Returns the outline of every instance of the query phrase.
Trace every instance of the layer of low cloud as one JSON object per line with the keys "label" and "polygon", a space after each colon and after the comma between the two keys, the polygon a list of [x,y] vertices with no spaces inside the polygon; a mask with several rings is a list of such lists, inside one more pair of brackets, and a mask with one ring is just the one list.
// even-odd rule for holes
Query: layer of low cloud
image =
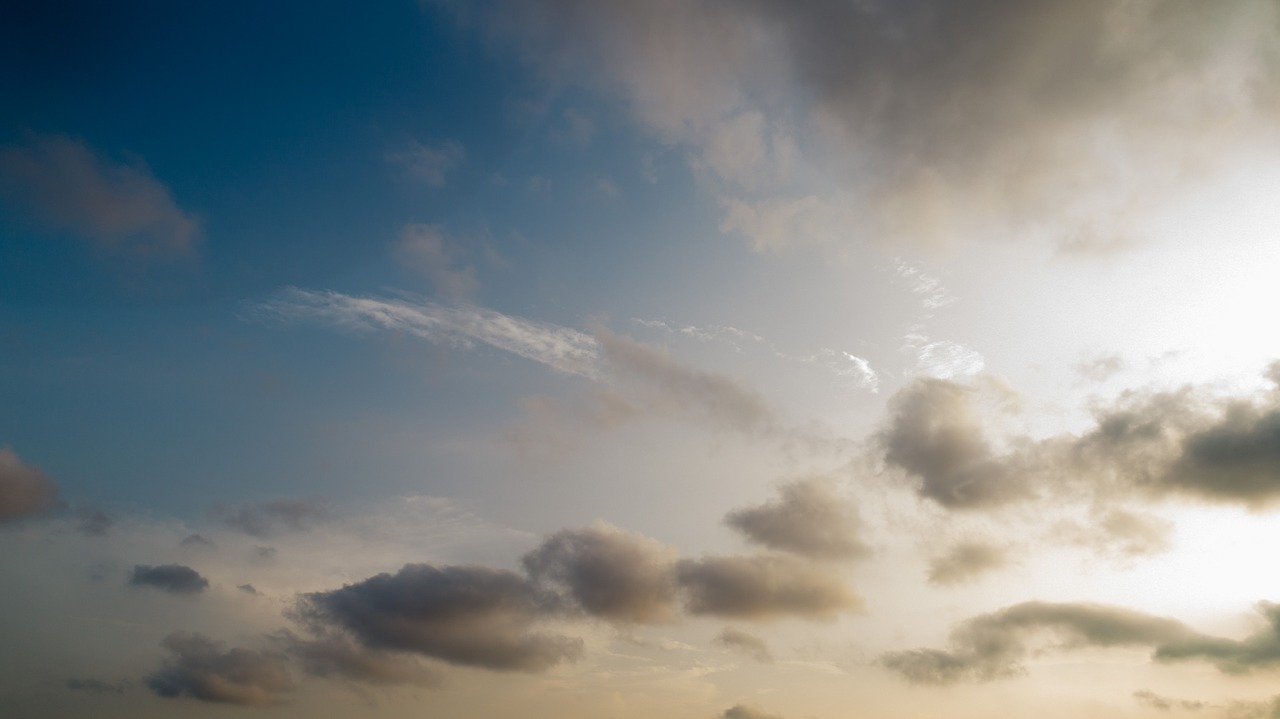
{"label": "layer of low cloud", "polygon": [[89,147],[83,140],[61,135],[31,134],[25,146],[0,148],[0,191],[13,198],[49,228],[56,231],[66,231],[83,238],[101,252],[139,260],[169,260],[192,256],[200,241],[200,220],[175,204],[168,187],[155,178],[144,163],[136,159],[122,163],[111,160]]}
{"label": "layer of low cloud", "polygon": [[303,531],[333,519],[335,514],[332,504],[324,498],[313,497],[300,499],[283,499],[254,504],[215,507],[211,512],[212,516],[251,536],[261,538],[272,536],[282,531]]}
{"label": "layer of low cloud", "polygon": [[1178,699],[1164,696],[1148,690],[1138,690],[1133,693],[1134,699],[1143,705],[1163,711],[1168,711],[1176,708],[1189,711],[1198,711],[1210,707],[1209,703],[1197,700]]}
{"label": "layer of low cloud", "polygon": [[721,719],[783,719],[780,715],[770,713],[752,705],[742,704],[738,704],[725,710],[721,716]]}
{"label": "layer of low cloud", "polygon": [[1258,608],[1267,625],[1242,641],[1205,635],[1174,619],[1106,605],[1031,601],[963,621],[951,632],[949,649],[919,649],[885,653],[879,663],[913,683],[942,685],[960,682],[983,682],[1017,676],[1027,671],[1022,663],[1034,650],[1033,640],[1038,633],[1054,636],[1060,649],[1127,647],[1150,648],[1154,660],[1162,662],[1205,661],[1227,674],[1239,674],[1280,664],[1280,604],[1260,603]]}
{"label": "layer of low cloud", "polygon": [[928,575],[929,582],[938,585],[956,585],[975,581],[983,575],[1006,566],[1009,561],[1007,549],[980,541],[965,541],[957,544],[930,560]]}
{"label": "layer of low cloud", "polygon": [[189,566],[176,564],[156,565],[138,565],[134,566],[129,579],[129,584],[133,586],[156,588],[173,594],[186,595],[198,594],[208,588],[210,582]]}
{"label": "layer of low cloud", "polygon": [[759,662],[766,663],[773,661],[772,654],[764,640],[759,637],[744,631],[730,627],[725,627],[713,640],[715,644],[735,652],[747,655]]}
{"label": "layer of low cloud", "polygon": [[765,621],[791,616],[813,619],[831,619],[842,613],[861,609],[862,600],[842,579],[829,570],[787,555],[764,554],[744,556],[714,556],[682,560],[677,565],[677,579],[687,594],[686,607],[689,614]]}
{"label": "layer of low cloud", "polygon": [[329,679],[342,679],[372,685],[393,685],[402,684],[436,688],[442,683],[439,675],[422,664],[413,656],[402,653],[368,648],[342,634],[331,634],[317,638],[306,638],[285,630],[275,637],[284,647],[285,652],[297,662],[305,673],[312,676]]}
{"label": "layer of low cloud", "polygon": [[172,654],[159,670],[148,677],[146,683],[156,695],[168,698],[187,697],[207,702],[255,706],[265,706],[282,702],[293,687],[283,655],[273,652],[252,650],[238,647],[224,650],[222,645],[199,633],[176,632],[166,636],[161,645]]}
{"label": "layer of low cloud", "polygon": [[752,542],[768,548],[817,559],[852,559],[864,556],[870,551],[860,538],[861,524],[854,507],[845,499],[837,495],[828,481],[808,477],[779,487],[778,498],[759,506],[735,510],[726,515],[725,522]]}
{"label": "layer of low cloud", "polygon": [[11,448],[3,446],[0,450],[0,524],[47,513],[59,506],[59,492],[56,483],[35,466],[24,462]]}

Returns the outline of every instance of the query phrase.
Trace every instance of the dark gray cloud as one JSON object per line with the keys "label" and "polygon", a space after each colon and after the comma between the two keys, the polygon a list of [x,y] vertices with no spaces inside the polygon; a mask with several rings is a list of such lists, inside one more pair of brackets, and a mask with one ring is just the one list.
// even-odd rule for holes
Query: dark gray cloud
{"label": "dark gray cloud", "polygon": [[738,704],[722,712],[721,719],[783,719],[780,715],[770,713],[752,705]]}
{"label": "dark gray cloud", "polygon": [[761,620],[770,620],[786,616],[820,619],[831,619],[843,612],[862,608],[862,599],[826,568],[815,566],[788,555],[763,554],[748,556],[714,556],[693,560],[681,560],[677,565],[677,578],[686,595],[686,609],[690,614]]}
{"label": "dark gray cloud", "polygon": [[1227,674],[1239,674],[1280,665],[1280,604],[1260,603],[1258,608],[1267,625],[1242,641],[1205,635],[1176,620],[1118,607],[1093,604],[1055,603],[1031,601],[966,620],[952,630],[949,649],[920,649],[886,653],[879,658],[881,665],[902,675],[910,682],[924,684],[948,684],[958,682],[981,682],[1016,676],[1026,671],[1020,662],[1033,651],[1032,641],[1037,633],[1046,633],[1058,640],[1060,649],[1091,647],[1150,647],[1153,659],[1160,662],[1205,661]]}
{"label": "dark gray cloud", "polygon": [[136,259],[173,259],[192,255],[200,241],[200,219],[177,206],[167,187],[153,176],[149,168],[139,160],[119,164],[96,153],[81,140],[61,135],[30,135],[27,146],[0,148],[0,192],[13,199],[54,230],[71,232],[92,242],[99,250]]}
{"label": "dark gray cloud", "polygon": [[888,427],[879,436],[886,462],[903,470],[918,481],[917,491],[921,496],[951,509],[986,508],[1029,496],[1031,490],[1012,459],[999,457],[992,450],[975,407],[973,388],[948,380],[927,378],[918,380],[895,395],[890,402],[891,414]]}
{"label": "dark gray cloud", "polygon": [[1163,696],[1147,690],[1140,690],[1133,693],[1134,699],[1145,706],[1164,711],[1168,711],[1176,708],[1191,711],[1198,711],[1211,706],[1209,703],[1203,701],[1178,699]]}
{"label": "dark gray cloud", "polygon": [[91,507],[82,507],[77,512],[78,519],[77,530],[86,535],[100,537],[105,536],[115,523],[115,518],[103,509]]}
{"label": "dark gray cloud", "polygon": [[303,638],[285,630],[273,638],[283,644],[287,653],[295,659],[307,674],[323,678],[340,678],[373,685],[386,685],[407,684],[428,687],[438,687],[441,683],[440,677],[413,657],[402,653],[368,648],[341,634],[332,634],[318,638]]}
{"label": "dark gray cloud", "polygon": [[185,565],[171,564],[154,566],[153,565],[135,565],[129,579],[129,584],[133,586],[147,586],[157,588],[171,593],[188,595],[202,592],[209,586],[209,582],[195,570]]}
{"label": "dark gray cloud", "polygon": [[1008,561],[1007,550],[1001,547],[977,541],[968,541],[958,543],[942,554],[933,558],[929,563],[928,582],[939,585],[955,585],[973,581],[982,575],[1007,565]]}
{"label": "dark gray cloud", "polygon": [[215,546],[215,543],[199,534],[191,534],[184,538],[180,543],[182,546],[193,547],[211,547]]}
{"label": "dark gray cloud", "polygon": [[809,477],[779,487],[777,499],[759,506],[735,510],[726,515],[725,522],[754,542],[769,548],[817,559],[851,559],[865,556],[870,550],[859,538],[860,522],[853,506],[846,500],[838,496],[828,482]]}
{"label": "dark gray cloud", "polygon": [[323,630],[346,630],[365,647],[411,652],[457,664],[506,671],[541,671],[564,661],[575,661],[582,653],[581,639],[534,631],[537,621],[548,614],[548,601],[523,577],[510,571],[471,566],[438,566],[411,563],[395,574],[381,574],[337,590],[307,594],[298,603],[297,614],[305,623]]}
{"label": "dark gray cloud", "polygon": [[730,627],[726,627],[712,640],[715,644],[749,656],[762,663],[772,662],[773,657],[765,641],[755,635]]}
{"label": "dark gray cloud", "polygon": [[255,537],[264,538],[276,534],[282,530],[295,531],[305,530],[334,518],[335,513],[331,503],[323,498],[314,497],[301,499],[276,500],[254,505],[243,505],[232,507],[218,506],[210,513],[228,525]]}
{"label": "dark gray cloud", "polygon": [[156,695],[168,698],[187,697],[208,702],[258,706],[280,703],[293,686],[282,654],[239,648],[224,650],[222,645],[198,633],[176,632],[166,636],[161,645],[172,654],[160,669],[147,678],[147,684]]}
{"label": "dark gray cloud", "polygon": [[21,459],[11,448],[3,447],[0,451],[0,524],[38,515],[51,511],[59,506],[58,491],[57,485],[37,467],[24,463]]}
{"label": "dark gray cloud", "polygon": [[675,571],[676,554],[674,550],[650,539],[603,524],[583,529],[563,530],[548,537],[541,546],[523,557],[523,565],[535,582],[566,589],[575,604],[588,614],[615,621],[644,623],[670,621],[678,610]]}

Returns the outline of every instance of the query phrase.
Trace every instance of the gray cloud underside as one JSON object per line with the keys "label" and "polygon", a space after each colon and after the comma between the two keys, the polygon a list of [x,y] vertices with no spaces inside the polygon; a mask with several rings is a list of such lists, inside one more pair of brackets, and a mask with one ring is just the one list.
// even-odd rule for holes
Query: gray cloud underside
{"label": "gray cloud underside", "polygon": [[278,532],[281,527],[291,531],[301,531],[334,518],[334,510],[330,502],[322,498],[306,498],[293,500],[276,500],[254,505],[244,505],[232,507],[215,507],[211,515],[251,536],[265,538]]}
{"label": "gray cloud underside", "polygon": [[33,214],[55,230],[68,230],[89,240],[101,249],[139,259],[180,257],[192,253],[200,240],[200,221],[176,205],[167,187],[156,179],[141,162],[116,163],[98,155],[82,141],[62,135],[31,135],[28,146],[0,148],[0,192],[14,197]]}
{"label": "gray cloud underside", "polygon": [[778,498],[759,506],[735,510],[726,515],[725,522],[753,542],[769,548],[818,559],[852,559],[865,556],[870,550],[859,538],[860,521],[853,507],[845,500],[838,496],[828,482],[811,478],[794,481],[779,488]]}
{"label": "gray cloud underside", "polygon": [[621,622],[661,622],[671,620],[678,612],[677,584],[673,568],[676,558],[674,550],[647,538],[627,533],[606,524],[582,529],[560,531],[547,538],[541,546],[524,557],[522,563],[534,581],[564,587],[578,607],[590,615]]}
{"label": "gray cloud underside", "polygon": [[[606,3],[560,0],[475,2],[437,1],[487,28],[502,46],[512,47],[559,84],[574,80],[619,94],[639,119],[663,138],[684,144],[692,167],[710,167],[730,219],[762,246],[802,241],[803,214],[828,212],[837,202],[761,181],[767,169],[784,176],[789,160],[802,146],[811,162],[844,168],[861,180],[858,208],[896,236],[933,240],[992,223],[1033,226],[1048,217],[1077,225],[1063,240],[1070,247],[1111,247],[1117,241],[1093,236],[1096,219],[1115,221],[1136,206],[1155,201],[1186,168],[1217,160],[1260,134],[1273,132],[1278,109],[1278,9],[1267,0],[1216,3],[1140,0],[1119,5],[1081,0],[898,0],[790,2],[783,0],[635,0]],[[809,147],[789,136],[793,117],[815,128]],[[1078,205],[1063,205],[1066,196],[1083,196]]]}
{"label": "gray cloud underside", "polygon": [[147,678],[147,685],[158,695],[169,698],[188,697],[208,702],[258,706],[279,703],[293,687],[282,654],[235,648],[224,651],[221,645],[198,633],[175,632],[164,639],[162,644],[172,655],[159,670]]}
{"label": "gray cloud underside", "polygon": [[720,719],[783,719],[780,715],[770,713],[752,705],[738,704],[724,711]]}
{"label": "gray cloud underside", "polygon": [[863,600],[830,572],[787,555],[756,555],[752,556],[716,556],[682,560],[676,566],[677,578],[687,595],[686,608],[690,614],[761,620],[770,620],[790,615],[816,619],[831,619],[843,612],[860,609]]}
{"label": "gray cloud underside", "polygon": [[324,678],[339,678],[374,685],[386,685],[407,684],[433,688],[441,685],[441,679],[437,674],[421,664],[413,657],[404,654],[367,648],[343,635],[334,634],[308,639],[285,630],[275,637],[284,647],[287,654],[295,659],[308,675]]}
{"label": "gray cloud underside", "polygon": [[[1280,390],[1257,398],[1219,399],[1193,387],[1171,392],[1125,394],[1111,406],[1095,410],[1095,427],[1080,436],[1066,435],[1040,440],[1014,436],[1006,443],[1012,448],[1002,453],[995,451],[975,407],[976,388],[945,380],[931,379],[916,381],[893,398],[888,426],[878,437],[887,465],[901,470],[914,481],[920,496],[950,509],[984,509],[1053,493],[1187,498],[1261,508],[1280,500]],[[1112,534],[1135,542],[1135,554],[1164,542],[1168,531],[1138,516],[1124,513],[1099,518]],[[1267,369],[1270,378],[1278,364]]]}
{"label": "gray cloud underside", "polygon": [[1022,662],[1033,650],[1033,640],[1038,633],[1053,636],[1061,649],[1092,647],[1150,647],[1155,661],[1168,662],[1199,660],[1210,662],[1222,672],[1234,674],[1280,665],[1280,605],[1261,603],[1259,609],[1269,626],[1240,641],[1203,635],[1175,619],[1155,616],[1123,608],[1093,604],[1053,603],[1032,601],[966,620],[952,631],[949,649],[919,649],[886,653],[878,659],[881,665],[899,674],[912,683],[941,685],[962,682],[982,682],[1017,676],[1026,672]]}
{"label": "gray cloud underside", "polygon": [[773,658],[767,644],[763,639],[742,630],[726,627],[713,640],[717,645],[749,656],[760,662],[771,662]]}
{"label": "gray cloud underside", "polygon": [[1212,706],[1208,703],[1203,701],[1178,699],[1163,696],[1147,690],[1141,690],[1133,692],[1133,697],[1140,703],[1155,709],[1166,711],[1178,708],[1190,711],[1197,711]]}
{"label": "gray cloud underside", "polygon": [[196,594],[206,590],[210,583],[195,570],[187,566],[175,564],[153,566],[149,565],[135,565],[129,579],[129,585],[154,587],[175,594]]}
{"label": "gray cloud underside", "polygon": [[1000,547],[980,542],[962,542],[953,546],[946,552],[930,561],[928,576],[929,583],[940,585],[955,585],[973,581],[982,575],[1005,566],[1009,562],[1006,550]]}
{"label": "gray cloud underside", "polygon": [[539,672],[563,661],[575,661],[582,653],[582,640],[535,631],[537,621],[548,614],[547,602],[523,576],[510,571],[470,566],[443,566],[410,563],[394,575],[384,574],[336,590],[305,595],[299,602],[298,614],[315,627],[345,630],[367,647],[416,653],[455,664],[505,671]]}
{"label": "gray cloud underside", "polygon": [[0,451],[0,524],[46,513],[54,509],[59,505],[57,485],[37,467],[27,464],[10,448],[4,446]]}

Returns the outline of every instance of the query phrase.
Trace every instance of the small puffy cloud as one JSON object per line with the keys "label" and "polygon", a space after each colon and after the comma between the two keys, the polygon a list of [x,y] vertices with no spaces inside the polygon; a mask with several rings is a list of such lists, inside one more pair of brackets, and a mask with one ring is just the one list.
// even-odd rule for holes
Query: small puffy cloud
{"label": "small puffy cloud", "polygon": [[920,481],[917,491],[923,497],[951,509],[986,508],[1027,496],[1029,489],[1010,463],[995,454],[986,436],[974,403],[974,390],[956,382],[931,378],[918,380],[892,397],[890,425],[878,436],[888,464],[899,468]]}
{"label": "small puffy cloud", "polygon": [[177,564],[157,565],[135,565],[129,579],[129,585],[143,587],[152,587],[175,594],[196,594],[202,592],[209,586],[209,582],[195,570],[187,566]]}
{"label": "small puffy cloud", "polygon": [[713,639],[714,643],[729,650],[744,654],[764,663],[772,662],[773,656],[764,640],[747,632],[730,627],[726,627]]}
{"label": "small puffy cloud", "polygon": [[865,556],[869,550],[859,537],[860,522],[855,510],[848,501],[838,496],[828,481],[809,477],[779,487],[778,498],[759,506],[735,510],[726,515],[725,522],[753,542],[769,548],[817,559],[851,559]]}
{"label": "small puffy cloud", "polygon": [[321,630],[345,631],[366,647],[416,653],[455,664],[505,671],[540,672],[564,661],[575,661],[583,652],[581,639],[537,632],[534,625],[548,613],[546,598],[539,595],[525,578],[510,571],[472,566],[439,566],[409,563],[394,575],[385,573],[336,590],[306,594],[298,601],[297,614],[308,624]]}
{"label": "small puffy cloud", "polygon": [[391,651],[367,648],[341,634],[332,634],[313,639],[303,638],[285,630],[275,638],[284,644],[286,652],[295,659],[308,675],[324,678],[340,678],[373,685],[387,685],[406,684],[437,688],[441,681],[438,675],[411,656]]}
{"label": "small puffy cloud", "polygon": [[653,540],[626,532],[606,524],[598,524],[584,529],[563,530],[550,536],[536,549],[523,557],[524,566],[534,581],[565,588],[574,604],[590,615],[614,621],[644,623],[670,621],[677,611],[677,588],[674,569],[676,560],[676,551]]}
{"label": "small puffy cloud", "polygon": [[1177,708],[1192,711],[1198,711],[1211,706],[1209,703],[1203,701],[1178,699],[1163,696],[1148,690],[1141,690],[1133,692],[1133,697],[1142,705],[1163,711],[1167,711]]}
{"label": "small puffy cloud", "polygon": [[454,140],[449,140],[431,147],[412,140],[404,149],[387,152],[384,159],[401,167],[409,177],[434,188],[443,187],[446,183],[447,175],[462,163],[466,155],[463,145]]}
{"label": "small puffy cloud", "polygon": [[59,505],[57,485],[36,466],[24,463],[12,448],[4,447],[0,449],[0,524],[49,512]]}
{"label": "small puffy cloud", "polygon": [[815,566],[788,555],[763,554],[748,556],[710,556],[695,560],[681,560],[677,565],[677,578],[686,595],[686,610],[692,614],[759,620],[771,620],[787,616],[815,619],[831,619],[841,613],[862,608],[862,599],[826,568]]}
{"label": "small puffy cloud", "polygon": [[207,702],[257,706],[280,703],[293,686],[282,654],[239,648],[223,650],[222,645],[198,633],[176,632],[166,636],[161,645],[172,654],[159,670],[147,678],[147,684],[156,695],[168,698],[187,697]]}
{"label": "small puffy cloud", "polygon": [[738,704],[722,712],[721,719],[783,719],[780,715],[770,713],[752,705]]}
{"label": "small puffy cloud", "polygon": [[454,262],[457,252],[439,226],[411,223],[403,227],[393,248],[393,256],[400,265],[423,275],[431,281],[439,295],[450,300],[464,300],[474,296],[479,287],[473,267],[457,267]]}
{"label": "small puffy cloud", "polygon": [[1008,562],[1007,551],[1000,547],[981,542],[969,541],[956,544],[947,551],[931,560],[928,575],[928,582],[939,585],[952,585],[975,581],[981,575],[1005,566]]}
{"label": "small puffy cloud", "polygon": [[262,538],[274,535],[282,529],[290,531],[302,531],[332,519],[334,515],[333,507],[327,499],[313,497],[309,498],[271,501],[255,505],[243,505],[232,507],[219,506],[212,510],[211,515],[251,536]]}
{"label": "small puffy cloud", "polygon": [[27,146],[0,148],[0,192],[11,196],[54,231],[69,231],[89,241],[100,251],[136,259],[176,259],[193,254],[200,240],[200,219],[176,206],[168,188],[153,176],[149,168],[139,160],[119,164],[96,153],[81,140],[62,135],[31,135]]}

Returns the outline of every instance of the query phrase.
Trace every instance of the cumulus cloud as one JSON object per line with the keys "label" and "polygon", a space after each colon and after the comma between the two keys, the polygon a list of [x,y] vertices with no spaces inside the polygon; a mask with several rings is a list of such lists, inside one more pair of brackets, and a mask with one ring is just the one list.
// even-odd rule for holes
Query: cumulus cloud
{"label": "cumulus cloud", "polygon": [[412,652],[456,664],[505,671],[540,672],[564,661],[575,661],[583,652],[581,639],[534,631],[536,623],[548,613],[548,601],[523,577],[510,571],[471,566],[439,566],[409,563],[394,575],[385,573],[336,590],[306,594],[299,600],[297,614],[307,623],[320,629],[345,630],[367,648]]}
{"label": "cumulus cloud", "polygon": [[879,437],[888,464],[899,468],[920,481],[917,491],[921,496],[951,509],[967,509],[989,507],[1027,496],[1029,489],[1018,472],[993,451],[976,411],[973,390],[965,385],[946,380],[929,378],[918,380],[892,397],[889,426]]}
{"label": "cumulus cloud", "polygon": [[695,560],[685,559],[676,564],[677,578],[686,593],[686,610],[692,614],[759,620],[771,620],[787,616],[815,619],[831,619],[843,612],[860,609],[863,600],[827,569],[815,566],[788,555],[763,554],[748,556],[710,556]]}
{"label": "cumulus cloud", "polygon": [[1167,662],[1199,660],[1211,663],[1224,673],[1237,674],[1280,665],[1280,605],[1265,602],[1257,605],[1266,625],[1246,638],[1239,640],[1203,635],[1180,621],[1117,607],[1094,604],[1031,601],[965,620],[951,632],[950,649],[919,649],[886,653],[879,658],[880,664],[916,684],[948,684],[958,682],[981,682],[1016,676],[1026,671],[1021,661],[1033,651],[1032,641],[1037,634],[1049,634],[1057,639],[1061,649],[1092,647],[1150,647],[1154,661]]}
{"label": "cumulus cloud", "polygon": [[274,535],[282,529],[290,531],[302,531],[332,519],[335,515],[331,503],[326,499],[314,498],[276,500],[254,505],[243,505],[231,507],[221,506],[213,508],[211,514],[228,525],[255,537],[262,538]]}
{"label": "cumulus cloud", "polygon": [[534,581],[566,589],[575,605],[590,615],[615,621],[643,623],[670,621],[677,611],[677,588],[674,569],[676,558],[674,550],[648,538],[628,533],[606,524],[598,524],[584,529],[563,530],[550,536],[536,549],[523,557],[524,566]]}
{"label": "cumulus cloud", "polygon": [[955,585],[973,581],[982,575],[1005,566],[1008,562],[1007,551],[1000,547],[978,541],[968,541],[958,543],[942,554],[933,558],[929,563],[928,582],[939,585]]}
{"label": "cumulus cloud", "polygon": [[195,570],[187,566],[177,564],[157,565],[134,565],[129,581],[131,586],[152,587],[171,593],[184,595],[197,594],[208,588],[209,582]]}
{"label": "cumulus cloud", "polygon": [[474,296],[479,287],[473,268],[455,266],[457,251],[439,226],[411,223],[403,227],[393,247],[393,256],[399,264],[423,275],[431,281],[439,295],[450,300],[465,300]]}
{"label": "cumulus cloud", "polygon": [[25,463],[11,448],[3,447],[0,451],[0,524],[42,514],[51,511],[59,505],[57,485],[36,466]]}
{"label": "cumulus cloud", "polygon": [[447,175],[460,165],[466,156],[463,146],[455,140],[449,140],[434,146],[425,145],[413,140],[404,148],[386,153],[385,157],[387,161],[402,167],[409,177],[422,182],[433,188],[443,187],[446,183]]}
{"label": "cumulus cloud", "polygon": [[744,631],[730,627],[726,627],[713,639],[714,643],[727,649],[747,655],[760,662],[764,663],[771,662],[773,658],[766,642],[761,638]]}
{"label": "cumulus cloud", "polygon": [[238,647],[223,651],[222,645],[198,633],[176,632],[166,636],[161,645],[172,654],[159,670],[147,678],[147,684],[157,695],[168,698],[187,697],[207,702],[257,706],[280,703],[293,686],[283,658],[279,653],[257,651]]}
{"label": "cumulus cloud", "polygon": [[778,498],[759,506],[735,510],[726,515],[725,522],[753,542],[769,548],[817,559],[851,559],[865,556],[869,550],[859,537],[861,525],[855,510],[848,501],[838,496],[827,481],[808,477],[779,487]]}
{"label": "cumulus cloud", "polygon": [[120,164],[95,152],[81,140],[62,135],[32,135],[25,146],[0,148],[0,191],[16,200],[52,230],[71,232],[93,243],[99,251],[137,259],[174,259],[192,255],[200,241],[200,219],[178,207],[168,190],[139,159]]}
{"label": "cumulus cloud", "polygon": [[373,685],[387,685],[406,684],[437,688],[441,683],[440,677],[411,656],[396,652],[367,648],[341,634],[332,634],[318,638],[304,638],[285,630],[274,637],[285,646],[285,651],[298,662],[304,672],[310,675],[323,678],[340,678]]}
{"label": "cumulus cloud", "polygon": [[[1212,4],[1141,1],[1115,6],[1078,0],[936,0],[792,3],[779,0],[630,1],[600,4],[561,0],[473,4],[439,0],[480,23],[549,76],[616,92],[636,117],[662,139],[682,146],[691,164],[711,166],[727,217],[725,225],[749,235],[761,249],[850,234],[830,229],[871,226],[895,238],[931,243],[962,235],[1011,235],[1013,231],[1056,226],[1065,244],[1090,235],[1093,245],[1116,245],[1099,226],[1122,224],[1200,166],[1212,166],[1259,135],[1275,132],[1277,9],[1267,0]],[[853,191],[840,193],[794,181],[785,170],[799,153],[810,164],[857,178]]]}

